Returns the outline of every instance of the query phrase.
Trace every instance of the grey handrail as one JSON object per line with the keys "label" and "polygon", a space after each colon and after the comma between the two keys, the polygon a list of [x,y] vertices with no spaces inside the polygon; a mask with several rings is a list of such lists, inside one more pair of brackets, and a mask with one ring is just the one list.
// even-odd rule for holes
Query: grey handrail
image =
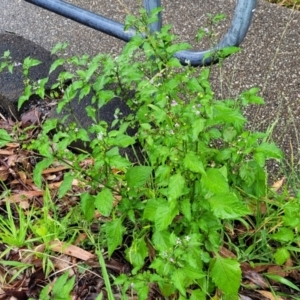
{"label": "grey handrail", "polygon": [[[238,0],[235,10],[233,19],[229,30],[219,44],[209,50],[203,51],[181,51],[176,53],[175,55],[183,65],[189,63],[193,66],[197,66],[208,65],[216,62],[218,60],[212,56],[204,59],[205,55],[216,51],[228,46],[239,46],[245,37],[250,26],[254,11],[256,6],[257,0]],[[25,0],[25,1],[51,11],[85,25],[122,40],[128,42],[132,37],[136,35],[136,31],[132,29],[125,31],[123,24],[86,10],[61,0]],[[153,9],[161,6],[161,0],[144,0],[144,7],[149,12]],[[157,22],[150,25],[151,31],[160,31],[162,24],[162,17],[159,13]]]}

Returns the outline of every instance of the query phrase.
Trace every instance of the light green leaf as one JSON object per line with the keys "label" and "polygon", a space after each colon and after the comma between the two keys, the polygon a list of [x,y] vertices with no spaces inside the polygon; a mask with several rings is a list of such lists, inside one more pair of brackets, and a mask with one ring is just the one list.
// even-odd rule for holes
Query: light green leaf
{"label": "light green leaf", "polygon": [[95,211],[95,203],[94,205],[95,200],[94,196],[93,196],[86,192],[80,195],[80,200],[81,209],[83,213],[85,218],[87,221],[91,221],[93,219]]}
{"label": "light green leaf", "polygon": [[178,209],[176,208],[171,208],[171,207],[170,203],[165,203],[165,204],[158,207],[156,212],[155,219],[155,226],[156,230],[161,231],[167,228],[172,222],[174,218],[178,213]]}
{"label": "light green leaf", "polygon": [[188,151],[183,161],[185,168],[193,172],[198,173],[205,174],[205,172],[202,161],[199,158],[196,154],[196,153],[192,151]]}
{"label": "light green leaf", "polygon": [[288,259],[290,258],[290,252],[285,248],[281,248],[277,249],[275,253],[274,252],[273,256],[275,260],[276,264],[281,265],[283,265],[287,260]]}
{"label": "light green leaf", "polygon": [[197,290],[192,290],[191,293],[190,300],[206,300],[206,296],[205,292],[200,289],[195,289]]}
{"label": "light green leaf", "polygon": [[158,199],[148,199],[143,214],[143,219],[146,219],[154,222],[157,209],[159,206],[164,204],[165,202],[164,200]]}
{"label": "light green leaf", "polygon": [[179,269],[177,269],[171,274],[172,281],[175,286],[179,291],[182,294],[180,295],[186,296],[186,291],[185,284],[184,284],[186,280],[186,276],[183,270]]}
{"label": "light green leaf", "polygon": [[168,231],[164,230],[162,231],[154,231],[154,233],[152,237],[153,243],[156,249],[163,251],[164,250],[169,249],[172,245],[170,241],[170,234]]}
{"label": "light green leaf", "polygon": [[211,261],[210,267],[211,275],[212,279],[220,290],[224,293],[229,295],[236,296],[238,292],[240,286],[241,278],[241,271],[240,266],[238,262],[232,259],[222,257],[218,255]]}
{"label": "light green leaf", "polygon": [[148,248],[144,239],[144,237],[142,237],[142,238],[134,240],[131,246],[125,250],[126,255],[126,259],[134,266],[135,270],[135,272],[144,266],[145,259],[148,255]]}
{"label": "light green leaf", "polygon": [[110,138],[109,140],[109,144],[113,146],[117,146],[123,148],[125,148],[131,145],[135,144],[135,138],[132,137],[124,134],[120,134],[113,138]]}
{"label": "light green leaf", "polygon": [[53,161],[53,158],[51,157],[49,158],[43,159],[43,160],[36,164],[36,165],[33,172],[33,179],[35,184],[40,188],[41,188],[42,184],[42,179],[43,179],[42,175],[42,171],[51,165]]}
{"label": "light green leaf", "polygon": [[264,142],[256,148],[256,150],[259,154],[260,152],[264,153],[267,158],[281,159],[283,156],[282,152],[274,143],[270,143]]}
{"label": "light green leaf", "polygon": [[64,178],[62,183],[59,188],[59,190],[58,197],[61,198],[69,191],[72,189],[72,183],[75,177],[75,174],[71,174],[70,172],[64,174]]}
{"label": "light green leaf", "polygon": [[12,141],[13,140],[11,136],[10,136],[6,130],[2,129],[0,129],[0,147],[2,147],[6,145],[7,143]]}
{"label": "light green leaf", "polygon": [[205,127],[206,120],[201,118],[199,118],[193,122],[192,127],[192,138],[193,142],[197,141],[199,138],[199,133],[203,131]]}
{"label": "light green leaf", "polygon": [[295,237],[294,231],[292,229],[285,227],[281,227],[283,228],[279,228],[278,232],[275,233],[269,236],[271,239],[276,240],[282,242],[292,242],[294,239],[294,235]]}
{"label": "light green leaf", "polygon": [[106,188],[103,188],[102,191],[97,194],[95,198],[95,206],[102,215],[108,217],[111,213],[113,206],[113,199],[114,201],[113,195],[110,189]]}
{"label": "light green leaf", "polygon": [[183,214],[185,218],[187,218],[188,221],[191,221],[192,220],[191,207],[190,199],[186,198],[180,201],[180,210]]}
{"label": "light green leaf", "polygon": [[54,61],[50,68],[49,73],[49,74],[53,72],[58,66],[60,66],[64,64],[64,59],[62,58],[58,58],[58,59]]}
{"label": "light green leaf", "polygon": [[224,194],[228,192],[229,191],[229,187],[227,182],[227,178],[225,178],[220,170],[212,168],[208,169],[207,168],[206,174],[202,176],[201,182],[202,182],[203,187],[210,191],[211,193],[218,194]]}
{"label": "light green leaf", "polygon": [[122,244],[123,236],[123,234],[125,230],[124,225],[123,227],[121,218],[119,218],[109,222],[105,225],[106,236],[108,247],[108,253],[110,258],[116,248]]}
{"label": "light green leaf", "polygon": [[242,204],[234,193],[227,192],[229,193],[215,195],[210,198],[209,201],[212,211],[216,217],[223,219],[234,219],[249,214],[250,212],[247,207]]}
{"label": "light green leaf", "polygon": [[183,194],[183,192],[185,184],[185,180],[183,176],[181,174],[177,173],[177,174],[171,176],[169,181],[168,190],[168,195],[170,199],[170,200],[177,199]]}
{"label": "light green leaf", "polygon": [[132,167],[127,171],[125,176],[128,186],[133,189],[133,188],[137,188],[143,186],[147,181],[149,179],[152,172],[152,168],[148,166],[136,166]]}

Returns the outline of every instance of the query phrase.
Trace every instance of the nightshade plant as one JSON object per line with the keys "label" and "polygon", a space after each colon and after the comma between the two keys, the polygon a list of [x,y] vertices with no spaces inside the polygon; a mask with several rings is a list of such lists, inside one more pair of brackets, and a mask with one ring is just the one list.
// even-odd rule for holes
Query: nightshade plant
{"label": "nightshade plant", "polygon": [[[259,89],[253,88],[244,92],[236,99],[215,100],[209,81],[211,68],[196,69],[188,65],[183,67],[172,55],[177,51],[189,48],[187,43],[175,43],[176,37],[170,33],[170,26],[164,26],[160,33],[150,34],[147,27],[153,21],[158,9],[149,17],[144,10],[141,18],[128,17],[127,27],[133,26],[142,34],[135,37],[125,46],[123,52],[116,58],[101,53],[94,57],[84,56],[56,60],[49,71],[54,71],[58,66],[70,64],[76,72],[62,72],[52,89],[64,89],[64,94],[58,105],[59,112],[77,95],[80,99],[93,92],[92,104],[85,108],[92,124],[89,128],[81,128],[79,124],[72,123],[64,130],[57,130],[60,121],[52,119],[45,122],[37,139],[23,146],[36,151],[44,158],[35,166],[34,177],[36,185],[43,186],[41,171],[57,160],[70,164],[72,170],[64,174],[64,181],[59,190],[59,197],[63,197],[71,188],[74,178],[88,182],[90,189],[80,195],[82,215],[89,222],[93,221],[96,208],[104,217],[110,217],[109,221],[99,221],[100,230],[105,237],[101,246],[107,250],[111,257],[116,249],[123,249],[127,260],[132,266],[131,274],[118,276],[113,284],[121,285],[124,297],[127,290],[132,290],[138,294],[138,299],[146,299],[152,286],[156,285],[165,299],[204,299],[217,292],[223,294],[223,299],[237,299],[241,280],[241,269],[238,261],[222,257],[218,252],[223,241],[224,222],[241,221],[243,216],[252,213],[247,201],[264,197],[267,192],[267,175],[265,167],[267,159],[282,159],[281,151],[273,144],[267,142],[267,134],[259,132],[251,132],[245,129],[246,120],[242,113],[242,108],[250,104],[263,104],[263,99],[257,95]],[[116,96],[122,97],[133,113],[120,118],[117,111],[113,129],[98,116],[98,110]],[[141,146],[143,158],[136,163],[119,154],[120,148],[133,148],[137,144]],[[79,140],[90,145],[91,151],[78,153],[66,150],[71,143]],[[27,81],[31,88],[27,89],[44,97],[44,92]],[[82,161],[90,157],[94,163],[82,169]],[[222,52],[220,58],[236,51],[235,47]],[[52,53],[63,50],[67,45],[59,43]],[[137,129],[136,135],[128,135],[127,130],[132,127]],[[73,81],[67,87],[63,86],[67,80]],[[49,133],[55,129],[55,133],[49,139]],[[115,90],[106,89],[114,84]]]}

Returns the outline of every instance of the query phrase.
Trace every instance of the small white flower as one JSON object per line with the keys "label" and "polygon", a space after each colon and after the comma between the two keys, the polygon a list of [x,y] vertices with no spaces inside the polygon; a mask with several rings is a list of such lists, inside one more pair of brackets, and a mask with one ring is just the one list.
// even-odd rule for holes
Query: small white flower
{"label": "small white flower", "polygon": [[101,132],[100,131],[97,135],[97,139],[100,140],[104,139],[103,138],[103,133]]}
{"label": "small white flower", "polygon": [[170,261],[170,262],[175,263],[174,257],[173,259],[171,256]]}
{"label": "small white flower", "polygon": [[200,111],[196,111],[196,115],[200,115]]}
{"label": "small white flower", "polygon": [[174,127],[175,126],[177,129],[180,125],[177,123],[175,123]]}
{"label": "small white flower", "polygon": [[190,241],[191,237],[190,239],[190,236],[185,236],[185,240],[187,241]]}
{"label": "small white flower", "polygon": [[21,66],[23,64],[19,62],[15,62],[14,65],[16,67]]}
{"label": "small white flower", "polygon": [[178,105],[178,103],[174,100],[172,100],[171,105],[172,107],[173,105],[173,107]]}
{"label": "small white flower", "polygon": [[173,136],[174,135],[174,131],[172,130],[170,130],[170,132]]}
{"label": "small white flower", "polygon": [[77,128],[75,128],[74,131],[77,132],[80,130]]}
{"label": "small white flower", "polygon": [[176,245],[180,245],[181,243],[181,239],[179,238],[177,238],[176,243]]}

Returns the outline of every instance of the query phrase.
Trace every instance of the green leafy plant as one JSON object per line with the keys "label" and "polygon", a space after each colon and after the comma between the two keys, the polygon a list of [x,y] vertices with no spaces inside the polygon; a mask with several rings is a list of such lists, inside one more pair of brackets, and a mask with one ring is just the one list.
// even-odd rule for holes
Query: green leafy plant
{"label": "green leafy plant", "polygon": [[[176,44],[176,37],[169,33],[170,26],[164,26],[160,32],[152,34],[147,29],[159,10],[154,10],[150,16],[143,10],[140,18],[129,17],[125,28],[134,27],[140,33],[129,42],[117,58],[101,54],[91,58],[87,55],[56,60],[50,69],[52,73],[59,65],[70,64],[76,72],[66,71],[60,74],[57,83],[51,88],[63,91],[62,99],[58,104],[59,112],[78,96],[79,101],[92,92],[92,103],[85,110],[91,121],[91,126],[82,129],[80,124],[66,122],[68,115],[60,125],[59,120],[47,120],[36,139],[23,144],[25,148],[38,152],[41,158],[34,169],[34,181],[39,188],[44,186],[42,171],[57,160],[69,167],[57,194],[59,198],[64,197],[72,187],[73,180],[78,179],[82,183],[83,191],[80,195],[80,207],[84,221],[91,222],[95,218],[95,209],[104,217],[99,223],[102,238],[100,248],[107,248],[109,258],[118,250],[123,250],[125,258],[133,267],[130,275],[121,274],[113,283],[121,286],[123,296],[129,291],[140,299],[147,299],[151,287],[156,286],[163,297],[177,299],[204,299],[218,291],[226,299],[237,299],[241,280],[241,268],[238,260],[220,256],[219,250],[226,238],[229,244],[231,239],[226,234],[225,225],[237,222],[248,225],[244,218],[253,214],[253,198],[258,205],[268,195],[266,163],[269,159],[281,160],[282,154],[275,144],[268,142],[268,133],[252,132],[246,129],[247,120],[243,115],[243,107],[254,104],[263,104],[263,99],[258,95],[259,89],[251,88],[235,99],[216,100],[210,84],[210,68],[195,69],[188,65],[184,67],[172,56],[178,51],[188,49],[190,45],[183,43]],[[284,209],[284,226],[270,237],[284,244],[274,252],[275,263],[283,264],[289,256],[289,241],[295,239],[292,227],[298,224],[292,216],[291,207],[287,204]],[[125,101],[133,113],[121,118],[117,110],[113,124],[107,124],[97,112],[116,96]],[[71,291],[74,282],[63,275],[52,290],[53,296]],[[138,144],[142,151],[143,159],[134,163],[119,152],[125,148],[134,148]],[[29,79],[25,94],[19,101],[20,106],[35,92],[42,97],[45,81],[34,87]],[[76,141],[88,143],[91,151],[73,152],[67,149]],[[227,48],[211,55],[218,55],[221,60],[238,49]],[[98,251],[99,261],[105,276],[106,286],[110,287],[102,253]],[[45,230],[53,225],[59,236],[64,227],[57,226],[50,220],[44,220]],[[25,79],[28,74],[28,67],[39,63],[29,59],[23,69]],[[67,45],[59,44],[53,52],[64,50]],[[136,134],[128,135],[128,128],[136,128]],[[46,288],[42,299],[48,299],[49,288]],[[90,159],[93,163],[83,166],[85,159]],[[65,87],[66,80],[73,81]],[[290,238],[283,239],[289,231]],[[9,139],[4,133],[0,132],[5,139]],[[213,23],[219,20],[213,17]],[[48,215],[45,209],[44,219]],[[114,90],[108,89],[113,84]]]}
{"label": "green leafy plant", "polygon": [[44,300],[66,300],[71,299],[71,291],[73,290],[75,282],[75,277],[73,277],[69,278],[69,276],[68,272],[66,272],[58,278],[54,283],[54,284],[50,283],[44,287],[39,296],[39,299]]}

